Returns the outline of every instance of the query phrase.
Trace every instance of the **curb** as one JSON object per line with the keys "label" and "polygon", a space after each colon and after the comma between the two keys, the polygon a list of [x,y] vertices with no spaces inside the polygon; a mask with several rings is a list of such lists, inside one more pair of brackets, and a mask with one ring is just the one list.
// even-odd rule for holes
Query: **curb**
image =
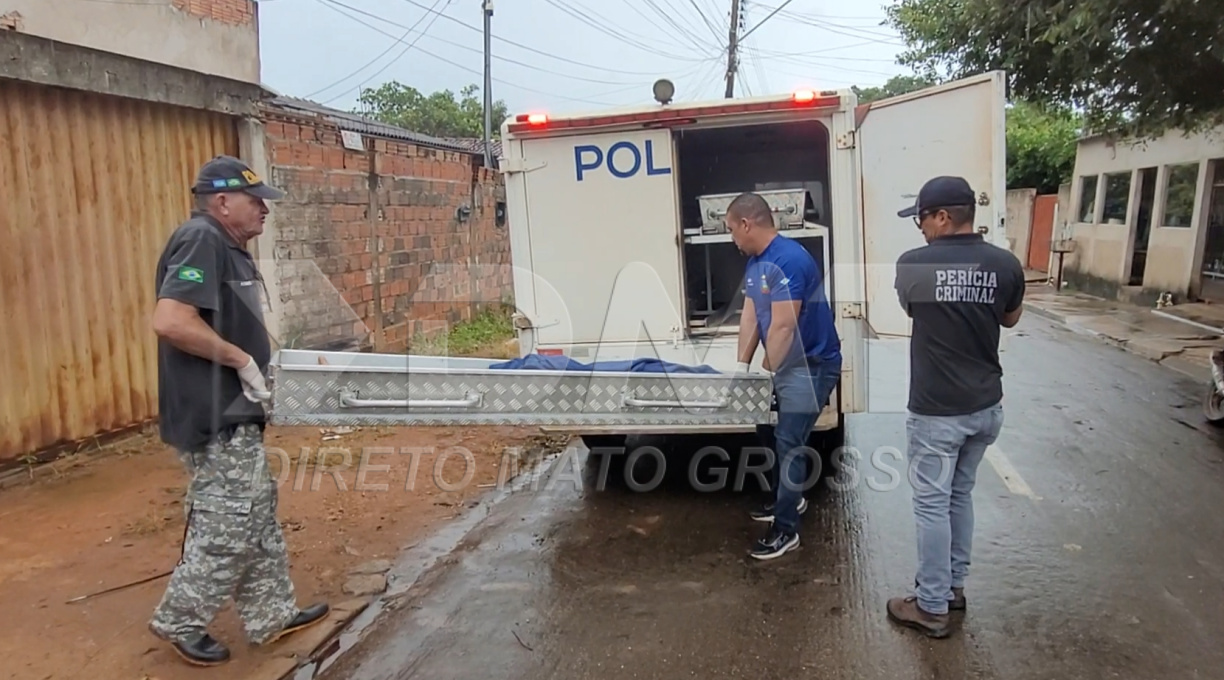
{"label": "curb", "polygon": [[1167,368],[1192,379],[1197,380],[1202,380],[1202,372],[1195,363],[1174,355],[1161,360],[1155,360],[1135,350],[1128,342],[1120,341],[1098,332],[1078,325],[1071,322],[1068,315],[1059,313],[1039,306],[1033,303],[1025,302],[1023,308],[1033,314],[1060,324],[1075,333],[1093,338],[1102,344],[1114,347],[1154,364]]}
{"label": "curb", "polygon": [[1023,302],[1024,309],[1032,314],[1064,324],[1068,324],[1068,319],[1067,315],[1058,313],[1031,302]]}

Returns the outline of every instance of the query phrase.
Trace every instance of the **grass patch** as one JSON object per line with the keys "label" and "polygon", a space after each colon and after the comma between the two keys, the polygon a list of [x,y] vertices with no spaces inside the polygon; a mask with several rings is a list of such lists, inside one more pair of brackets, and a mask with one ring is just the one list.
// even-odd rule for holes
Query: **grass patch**
{"label": "grass patch", "polygon": [[508,343],[516,337],[512,321],[513,307],[509,305],[497,305],[488,307],[469,320],[461,322],[450,328],[449,332],[416,339],[410,345],[411,352],[415,354],[457,356],[483,356],[493,358],[513,358],[506,355]]}

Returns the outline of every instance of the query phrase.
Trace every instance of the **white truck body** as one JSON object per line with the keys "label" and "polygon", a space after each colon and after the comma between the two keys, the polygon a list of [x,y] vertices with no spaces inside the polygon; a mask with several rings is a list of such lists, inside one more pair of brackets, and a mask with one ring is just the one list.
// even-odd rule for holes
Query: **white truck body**
{"label": "white truck body", "polygon": [[[911,219],[896,217],[926,180],[937,175],[963,175],[979,194],[976,223],[989,240],[1005,248],[1005,106],[1003,73],[993,72],[861,106],[849,90],[687,104],[657,105],[549,119],[538,114],[508,120],[502,127],[503,157],[521,353],[562,354],[583,362],[649,357],[732,372],[736,364],[736,323],[715,331],[694,326],[694,301],[686,292],[686,267],[696,266],[693,246],[730,247],[727,234],[701,235],[683,215],[705,194],[803,187],[820,214],[788,237],[825,236],[817,249],[844,355],[842,380],[816,429],[838,428],[846,414],[905,411],[908,384],[908,338],[912,327],[893,290],[898,255],[925,242]],[[730,150],[719,171],[685,164],[685,152],[718,155],[718,143],[686,147],[685,138],[715,131],[805,121],[818,123],[826,143],[797,143],[757,158],[734,159]],[[815,161],[807,176],[763,176],[771,160],[806,153]],[[710,171],[721,176],[701,182],[711,190],[694,197],[683,182]],[[758,369],[764,353],[758,349],[754,363]],[[571,431],[593,433],[590,426]]]}

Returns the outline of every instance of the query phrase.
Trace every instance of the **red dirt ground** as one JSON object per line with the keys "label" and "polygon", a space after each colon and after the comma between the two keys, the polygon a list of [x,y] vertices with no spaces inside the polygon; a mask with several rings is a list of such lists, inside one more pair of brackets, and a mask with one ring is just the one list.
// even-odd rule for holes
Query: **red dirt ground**
{"label": "red dirt ground", "polygon": [[[60,463],[56,473],[0,491],[0,611],[0,653],[7,676],[19,680],[42,680],[79,677],[129,679],[244,678],[266,674],[283,642],[266,649],[249,649],[230,604],[220,613],[210,632],[230,646],[234,660],[216,670],[187,667],[165,644],[150,634],[145,626],[167,583],[166,578],[74,604],[65,601],[172,569],[178,558],[183,529],[182,495],[188,480],[173,453],[153,436],[143,435],[82,460]],[[280,516],[290,550],[292,574],[302,605],[323,598],[334,604],[354,599],[341,591],[349,570],[372,559],[394,559],[398,552],[458,515],[499,480],[499,466],[508,447],[533,448],[555,446],[531,428],[373,428],[327,438],[318,428],[269,428],[267,440],[272,474],[280,478]],[[361,489],[358,480],[363,447],[426,447],[418,458],[412,490],[407,489],[413,455],[369,452]],[[320,445],[347,448],[351,462],[334,475],[318,466]],[[460,490],[444,491],[434,480],[438,454],[456,445],[471,451],[474,465],[467,464],[459,449],[443,460],[441,485],[460,486],[467,466],[473,475]],[[342,466],[345,455],[333,450],[324,456],[324,466]],[[292,464],[287,472],[276,449],[284,450]],[[303,447],[307,448],[312,462],[298,466]],[[386,491],[367,488],[386,483]]]}

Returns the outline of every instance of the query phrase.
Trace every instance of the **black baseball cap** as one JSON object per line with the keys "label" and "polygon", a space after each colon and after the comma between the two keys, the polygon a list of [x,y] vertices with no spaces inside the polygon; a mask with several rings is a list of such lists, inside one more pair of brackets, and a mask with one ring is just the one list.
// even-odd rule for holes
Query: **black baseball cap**
{"label": "black baseball cap", "polygon": [[976,204],[976,198],[973,190],[963,177],[940,176],[927,181],[922,187],[914,204],[898,212],[898,217],[913,217],[928,209],[955,206],[971,206]]}
{"label": "black baseball cap", "polygon": [[265,183],[247,164],[235,157],[220,154],[203,165],[192,188],[192,192],[197,195],[241,191],[265,200],[279,200],[285,196],[284,192]]}

